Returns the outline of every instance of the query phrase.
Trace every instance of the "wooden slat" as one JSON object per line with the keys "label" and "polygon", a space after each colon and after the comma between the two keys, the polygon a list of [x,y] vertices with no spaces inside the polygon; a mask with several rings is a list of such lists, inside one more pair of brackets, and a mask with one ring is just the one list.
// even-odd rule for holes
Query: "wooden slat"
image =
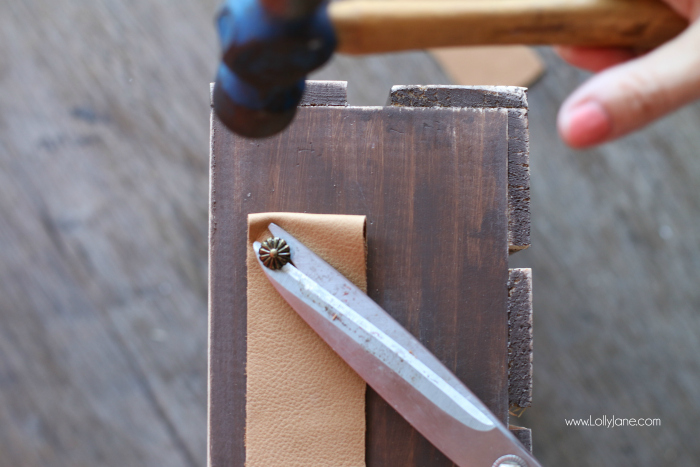
{"label": "wooden slat", "polygon": [[532,452],[532,433],[531,429],[523,427],[515,426],[511,425],[509,428],[511,433],[519,440],[528,451]]}
{"label": "wooden slat", "polygon": [[531,244],[530,233],[531,225],[530,202],[529,136],[528,125],[528,109],[526,108],[509,109],[509,137],[508,186],[509,204],[508,208],[509,220],[509,250],[511,254],[528,248]]}
{"label": "wooden slat", "polygon": [[519,268],[509,270],[508,291],[508,370],[509,392],[509,405],[523,408],[530,407],[532,402],[533,351],[532,320],[533,316],[532,301],[532,273],[530,269]]}
{"label": "wooden slat", "polygon": [[508,109],[508,228],[509,252],[513,253],[528,248],[530,244],[530,182],[529,159],[528,106],[526,89],[521,87],[507,86],[466,86],[447,85],[443,86],[393,86],[388,105],[399,106],[424,107],[500,108]]}
{"label": "wooden slat", "polygon": [[309,81],[307,85],[299,106],[347,106],[347,81]]}
{"label": "wooden slat", "polygon": [[[250,212],[285,211],[367,215],[369,295],[417,337],[482,399],[502,421],[507,422],[507,212],[508,111],[504,109],[412,108],[302,107],[293,125],[278,137],[262,140],[246,140],[233,136],[214,118],[212,141],[210,288],[210,466],[242,466],[244,461],[245,397],[245,268],[243,259],[246,246],[246,214]],[[367,403],[368,430],[367,466],[446,466],[452,463],[419,435],[376,394],[368,390]]]}

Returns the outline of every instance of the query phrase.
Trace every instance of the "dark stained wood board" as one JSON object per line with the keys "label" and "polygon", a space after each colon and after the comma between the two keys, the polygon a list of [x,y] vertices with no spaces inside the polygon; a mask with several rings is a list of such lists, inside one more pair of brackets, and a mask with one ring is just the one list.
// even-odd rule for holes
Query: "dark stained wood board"
{"label": "dark stained wood board", "polygon": [[499,108],[507,109],[509,121],[508,126],[508,232],[509,250],[511,254],[530,247],[530,183],[528,113],[527,88],[513,86],[470,86],[436,85],[431,86],[403,85],[392,87],[388,104],[394,106],[427,107]]}
{"label": "dark stained wood board", "polygon": [[533,329],[532,322],[533,318],[532,297],[532,270],[523,268],[517,268],[509,270],[508,291],[508,376],[509,406],[514,407],[526,408],[532,406],[533,350]]}
{"label": "dark stained wood board", "polygon": [[[507,211],[508,113],[505,109],[372,107],[302,107],[293,125],[278,137],[265,140],[237,139],[213,119],[210,278],[210,466],[242,466],[245,458],[243,440],[245,425],[245,261],[246,235],[246,215],[251,212],[282,211],[368,215],[368,293],[431,350],[487,404],[502,421],[507,422],[507,340],[508,220]],[[368,430],[367,466],[439,466],[452,464],[370,390],[367,399]]]}

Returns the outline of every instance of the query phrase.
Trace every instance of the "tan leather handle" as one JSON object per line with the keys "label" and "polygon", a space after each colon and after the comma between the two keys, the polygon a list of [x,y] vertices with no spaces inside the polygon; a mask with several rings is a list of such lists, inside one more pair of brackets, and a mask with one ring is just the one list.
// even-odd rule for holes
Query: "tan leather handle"
{"label": "tan leather handle", "polygon": [[659,0],[374,0],[345,0],[331,3],[329,9],[339,40],[339,51],[352,54],[362,54],[439,47],[494,44],[555,44],[597,46],[621,46],[645,49],[654,47],[674,37],[687,26],[687,22]]}

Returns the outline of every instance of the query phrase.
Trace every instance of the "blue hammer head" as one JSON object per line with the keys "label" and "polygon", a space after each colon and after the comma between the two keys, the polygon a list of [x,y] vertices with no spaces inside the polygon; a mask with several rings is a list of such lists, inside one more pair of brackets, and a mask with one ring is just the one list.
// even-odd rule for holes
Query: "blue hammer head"
{"label": "blue hammer head", "polygon": [[327,12],[327,1],[319,0],[226,0],[217,18],[217,25],[223,51],[223,57],[217,73],[213,99],[214,110],[219,118],[229,129],[242,136],[257,138],[273,135],[283,130],[292,120],[304,91],[306,75],[326,62],[332,54],[336,45],[335,33]]}

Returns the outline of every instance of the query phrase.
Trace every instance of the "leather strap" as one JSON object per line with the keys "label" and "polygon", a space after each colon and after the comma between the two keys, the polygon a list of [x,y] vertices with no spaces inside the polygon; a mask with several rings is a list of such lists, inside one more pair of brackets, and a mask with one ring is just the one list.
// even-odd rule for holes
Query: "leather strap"
{"label": "leather strap", "polygon": [[263,241],[271,236],[266,226],[272,221],[294,236],[362,289],[366,290],[365,216],[300,214],[296,213],[261,213],[248,215],[249,243],[247,258],[247,367],[246,434],[246,467],[365,467],[365,383],[296,313],[277,293],[260,269],[252,250],[252,241]]}

